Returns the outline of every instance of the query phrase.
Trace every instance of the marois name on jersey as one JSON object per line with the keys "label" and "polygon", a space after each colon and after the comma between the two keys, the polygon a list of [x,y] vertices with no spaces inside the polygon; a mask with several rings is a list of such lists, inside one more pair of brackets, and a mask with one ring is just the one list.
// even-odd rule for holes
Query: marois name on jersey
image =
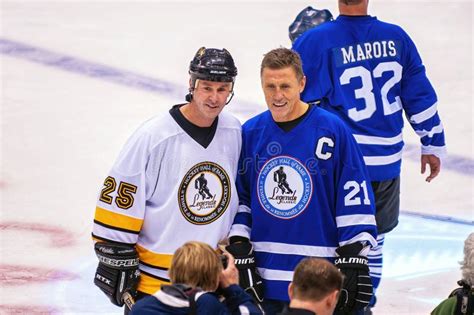
{"label": "marois name on jersey", "polygon": [[337,48],[336,51],[340,50],[338,54],[341,58],[343,65],[347,64],[370,59],[390,57],[395,57],[399,55],[396,42],[392,40],[377,41],[361,43],[344,47]]}

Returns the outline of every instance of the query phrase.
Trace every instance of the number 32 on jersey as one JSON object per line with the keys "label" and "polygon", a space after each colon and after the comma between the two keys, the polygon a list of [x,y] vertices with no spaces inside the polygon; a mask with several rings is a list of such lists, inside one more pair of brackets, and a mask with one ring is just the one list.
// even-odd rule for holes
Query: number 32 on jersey
{"label": "number 32 on jersey", "polygon": [[373,83],[372,78],[375,79],[381,78],[384,73],[388,72],[392,75],[383,85],[380,90],[380,95],[383,107],[383,112],[386,117],[402,109],[402,104],[400,96],[395,96],[393,102],[388,101],[388,95],[391,88],[401,81],[403,68],[398,62],[393,61],[389,62],[383,62],[379,64],[373,69],[372,74],[369,70],[362,66],[358,66],[346,69],[340,77],[340,85],[346,85],[350,83],[352,79],[360,78],[362,87],[354,90],[355,98],[364,100],[365,108],[359,110],[356,108],[352,108],[348,110],[348,116],[355,121],[359,121],[370,118],[376,112],[376,100],[373,91]]}

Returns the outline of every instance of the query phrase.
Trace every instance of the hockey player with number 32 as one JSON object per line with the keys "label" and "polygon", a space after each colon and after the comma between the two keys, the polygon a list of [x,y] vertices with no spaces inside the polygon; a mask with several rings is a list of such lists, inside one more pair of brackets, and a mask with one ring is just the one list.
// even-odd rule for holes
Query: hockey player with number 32
{"label": "hockey player with number 32", "polygon": [[[302,94],[302,99],[308,102],[322,99],[321,107],[339,116],[350,128],[361,150],[368,169],[376,204],[376,219],[378,231],[378,244],[369,254],[369,262],[374,288],[378,287],[381,278],[384,235],[397,227],[400,207],[400,176],[403,146],[403,113],[420,138],[421,144],[421,173],[425,173],[428,164],[430,173],[425,181],[430,182],[438,175],[441,169],[441,159],[446,152],[444,130],[438,113],[437,96],[426,74],[425,68],[415,45],[409,36],[400,26],[380,21],[377,17],[368,15],[368,0],[338,0],[340,14],[336,19],[309,29],[303,30],[305,25],[300,23],[297,32],[290,27],[290,38],[294,40],[293,49],[300,54],[307,79],[306,87]],[[302,34],[297,39],[292,33]],[[373,298],[371,306],[376,304]]]}

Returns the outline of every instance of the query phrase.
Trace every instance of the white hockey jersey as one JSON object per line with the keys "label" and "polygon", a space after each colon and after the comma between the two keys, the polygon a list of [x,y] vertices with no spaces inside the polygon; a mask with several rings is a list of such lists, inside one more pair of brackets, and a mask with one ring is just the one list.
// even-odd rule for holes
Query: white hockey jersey
{"label": "white hockey jersey", "polygon": [[138,290],[152,295],[159,289],[161,284],[169,281],[168,271],[174,251],[184,243],[192,240],[201,241],[216,247],[219,241],[226,238],[238,206],[238,199],[235,186],[235,180],[241,144],[241,129],[240,122],[229,114],[222,112],[219,116],[216,133],[206,149],[188,135],[168,113],[145,122],[127,142],[105,181],[104,186],[98,198],[92,235],[94,240],[100,241],[117,242],[135,245],[139,254],[141,277]]}

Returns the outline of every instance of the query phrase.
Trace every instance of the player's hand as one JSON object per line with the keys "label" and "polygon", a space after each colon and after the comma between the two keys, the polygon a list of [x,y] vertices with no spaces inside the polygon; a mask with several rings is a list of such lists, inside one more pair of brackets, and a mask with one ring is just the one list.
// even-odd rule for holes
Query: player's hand
{"label": "player's hand", "polygon": [[429,164],[430,170],[430,175],[425,179],[427,182],[431,182],[439,173],[441,169],[441,163],[440,159],[436,156],[432,154],[422,154],[421,157],[421,174],[424,174],[426,170],[426,165]]}
{"label": "player's hand", "polygon": [[255,257],[252,244],[247,240],[238,242],[232,243],[224,249],[235,257],[234,263],[239,272],[239,285],[257,301],[262,302],[263,300],[264,288],[262,279],[257,270],[255,261]]}
{"label": "player's hand", "polygon": [[124,294],[128,292],[133,296],[136,291],[140,275],[138,268],[139,262],[138,254],[135,248],[132,246],[99,242],[95,244],[95,251],[99,261],[95,276],[94,283],[97,286],[106,294],[113,304],[119,306],[123,306],[124,302]]}
{"label": "player's hand", "polygon": [[360,254],[363,245],[357,242],[355,243],[342,246],[336,249],[337,256],[334,263],[344,275],[344,280],[343,285],[336,308],[341,312],[348,313],[358,312],[368,306],[371,300],[373,293],[373,289],[368,266],[368,259]]}

